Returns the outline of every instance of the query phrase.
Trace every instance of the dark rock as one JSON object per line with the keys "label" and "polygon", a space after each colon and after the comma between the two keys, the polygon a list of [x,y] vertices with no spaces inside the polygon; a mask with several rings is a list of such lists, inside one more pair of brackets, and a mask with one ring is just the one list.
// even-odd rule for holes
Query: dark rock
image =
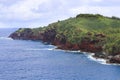
{"label": "dark rock", "polygon": [[111,63],[120,63],[120,55],[115,55],[117,56],[113,56],[109,61]]}
{"label": "dark rock", "polygon": [[94,54],[93,57],[98,58],[102,58],[106,59],[108,57],[104,54],[102,53],[104,52],[98,52]]}
{"label": "dark rock", "polygon": [[56,30],[54,29],[50,29],[52,30],[48,30],[43,33],[43,39],[41,39],[45,42],[52,43],[54,41],[56,34]]}

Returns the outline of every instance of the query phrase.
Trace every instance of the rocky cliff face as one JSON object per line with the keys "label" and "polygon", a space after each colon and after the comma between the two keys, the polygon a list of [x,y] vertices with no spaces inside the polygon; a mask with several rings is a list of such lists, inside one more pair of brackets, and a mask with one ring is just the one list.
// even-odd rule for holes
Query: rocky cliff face
{"label": "rocky cliff face", "polygon": [[[59,37],[56,37],[57,33],[55,29],[47,30],[42,33],[43,32],[40,32],[36,35],[34,35],[34,31],[33,33],[31,29],[24,29],[24,31],[19,32],[15,32],[10,35],[9,37],[13,38],[14,39],[30,40],[42,40],[43,42],[47,42],[52,44],[58,46],[58,48],[66,50],[80,50],[88,52],[98,52],[102,51],[102,47],[100,46],[96,46],[94,45],[100,41],[89,41],[86,39],[84,39],[81,43],[77,44],[73,44],[67,41],[66,35],[65,37],[63,34],[59,34]],[[18,31],[20,31],[19,29]]]}
{"label": "rocky cliff face", "polygon": [[56,33],[55,29],[50,29],[52,30],[48,30],[43,33],[41,34],[43,34],[42,37],[43,37],[42,41],[50,43],[53,43],[55,39]]}
{"label": "rocky cliff face", "polygon": [[[60,34],[60,37],[56,37],[57,35],[57,33],[55,29],[53,29],[47,30],[43,32],[39,32],[36,36],[32,30],[30,29],[25,29],[25,30],[20,32],[20,29],[19,31],[18,29],[19,32],[15,32],[10,35],[9,37],[13,38],[14,39],[30,40],[43,40],[41,41],[45,42],[55,45],[60,49],[69,50],[79,50],[87,52],[92,52],[96,54],[93,56],[100,58],[107,58],[110,60],[107,62],[114,63],[120,63],[120,53],[117,53],[116,55],[109,57],[105,55],[102,53],[103,51],[102,45],[95,45],[99,43],[103,44],[103,40],[105,36],[106,35],[100,34],[96,34],[96,36],[95,34],[96,38],[95,40],[91,40],[87,37],[83,38],[84,39],[80,42],[82,43],[73,44],[68,41],[67,40],[66,36],[65,36],[62,34]],[[90,35],[89,33],[88,35]]]}

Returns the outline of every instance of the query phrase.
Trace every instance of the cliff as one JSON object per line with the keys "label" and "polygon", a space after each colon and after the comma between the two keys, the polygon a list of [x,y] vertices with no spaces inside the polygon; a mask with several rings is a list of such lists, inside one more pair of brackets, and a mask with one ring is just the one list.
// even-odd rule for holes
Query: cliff
{"label": "cliff", "polygon": [[90,14],[80,14],[76,16],[77,17],[67,19],[67,20],[60,21],[47,25],[49,26],[44,27],[29,29],[31,28],[21,28],[16,31],[9,36],[10,37],[14,39],[31,40],[40,40],[57,46],[58,48],[66,50],[79,50],[87,52],[92,52],[96,54],[93,56],[100,58],[108,59],[108,62],[113,63],[120,63],[120,26],[120,19],[116,17],[107,17],[97,14],[96,15]]}

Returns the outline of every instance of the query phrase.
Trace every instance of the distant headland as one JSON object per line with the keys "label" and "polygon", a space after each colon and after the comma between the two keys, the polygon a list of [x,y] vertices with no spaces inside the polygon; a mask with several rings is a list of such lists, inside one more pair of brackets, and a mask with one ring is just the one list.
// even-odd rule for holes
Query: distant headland
{"label": "distant headland", "polygon": [[50,24],[47,26],[36,28],[31,28],[33,29],[27,28],[21,28],[16,31],[8,36],[14,39],[27,40],[39,40],[52,44],[56,46],[60,49],[67,50],[78,50],[86,52],[91,52],[96,54],[92,55],[97,58],[101,58],[106,59],[108,63],[116,63],[120,64],[120,18],[114,16],[112,17],[108,17],[98,14],[80,14],[75,17],[67,19],[62,21],[58,21]]}

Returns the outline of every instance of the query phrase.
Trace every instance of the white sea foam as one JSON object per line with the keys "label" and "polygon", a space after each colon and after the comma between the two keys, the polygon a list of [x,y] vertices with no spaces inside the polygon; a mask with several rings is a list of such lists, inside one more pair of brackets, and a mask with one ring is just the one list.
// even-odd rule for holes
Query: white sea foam
{"label": "white sea foam", "polygon": [[[66,50],[58,49],[57,48],[55,45],[54,48],[44,48],[38,49],[30,48],[25,50],[39,50],[37,51],[41,50],[39,51],[44,50],[53,50],[60,51],[69,52],[78,53],[82,53],[88,58],[93,61],[97,62],[101,64],[108,65],[118,65],[120,64],[115,64],[105,63],[108,61],[106,59],[98,58],[93,57],[93,55],[96,53],[83,52],[82,52],[79,50],[74,51],[70,50]],[[50,45],[48,46],[52,46],[54,45]]]}
{"label": "white sea foam", "polygon": [[47,50],[53,50],[55,48],[44,48],[38,49],[34,48],[36,49],[32,48],[29,48],[24,50],[26,50],[30,51],[28,50],[36,51]]}
{"label": "white sea foam", "polygon": [[96,53],[88,53],[84,52],[87,57],[91,60],[92,60],[101,64],[107,65],[111,65],[107,63],[106,64],[107,60],[106,59],[98,58],[93,57],[93,55]]}
{"label": "white sea foam", "polygon": [[77,53],[82,51],[79,50],[67,50],[59,49],[56,47],[54,47],[54,50],[59,51],[70,52]]}
{"label": "white sea foam", "polygon": [[90,58],[90,59],[100,63],[102,64],[106,64],[106,60],[101,58],[96,58],[91,55],[89,55],[88,58]]}
{"label": "white sea foam", "polygon": [[77,53],[81,51],[77,50],[79,51],[73,51],[75,50],[71,51],[73,50],[63,50],[66,52],[70,52]]}
{"label": "white sea foam", "polygon": [[112,65],[105,62],[108,61],[106,59],[98,58],[93,57],[93,56],[95,53],[82,52],[79,50],[74,51],[70,50],[67,50],[55,49],[56,50],[67,52],[82,53],[88,58],[93,61],[97,62],[101,64],[108,65]]}
{"label": "white sea foam", "polygon": [[51,47],[55,45],[47,45]]}
{"label": "white sea foam", "polygon": [[12,38],[4,37],[0,37],[1,40],[14,40]]}

